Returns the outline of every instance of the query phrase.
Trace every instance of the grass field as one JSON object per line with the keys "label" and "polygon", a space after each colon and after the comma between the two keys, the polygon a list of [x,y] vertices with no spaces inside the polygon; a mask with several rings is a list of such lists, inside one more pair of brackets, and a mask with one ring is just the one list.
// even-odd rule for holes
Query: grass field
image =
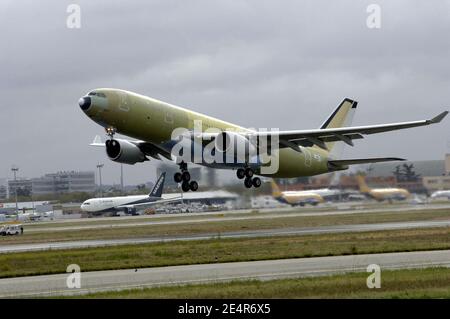
{"label": "grass field", "polygon": [[162,225],[151,225],[127,227],[92,229],[78,229],[62,231],[54,231],[33,232],[27,233],[26,228],[23,236],[14,236],[0,237],[0,245],[11,244],[46,242],[97,239],[139,238],[156,236],[173,235],[201,234],[208,233],[219,234],[224,232],[263,229],[270,229],[294,227],[310,227],[332,225],[408,221],[437,220],[450,220],[450,209],[439,209],[437,210],[419,210],[411,212],[383,212],[339,215],[309,216],[273,217],[265,219],[257,219],[259,215],[254,213],[255,219],[239,220],[207,221],[199,223],[189,223]]}
{"label": "grass field", "polygon": [[[274,209],[249,209],[225,211],[191,214],[166,214],[144,215],[129,217],[108,217],[86,218],[70,220],[63,220],[47,221],[35,223],[28,223],[26,228],[35,229],[51,227],[54,228],[71,226],[98,225],[115,225],[149,221],[192,220],[203,219],[206,217],[235,217],[260,216],[278,214],[296,214],[323,213],[340,211],[337,206],[332,206],[304,207],[282,207]],[[375,211],[377,210],[396,209],[408,206],[403,203],[394,203],[390,204],[376,203],[349,204],[347,210],[358,210],[363,209]],[[431,203],[427,205],[427,210],[440,209]]]}
{"label": "grass field", "polygon": [[211,298],[450,298],[450,268],[429,268],[425,269],[399,270],[387,270],[381,272],[381,289],[367,289],[366,281],[368,274],[363,272],[321,277],[262,281],[237,281],[225,283],[204,284],[137,289],[111,292],[97,293],[74,297],[78,298],[179,298],[183,299],[196,298],[206,299]]}
{"label": "grass field", "polygon": [[239,239],[220,239],[196,241],[180,241],[139,245],[129,245],[94,248],[17,253],[0,254],[0,277],[10,277],[58,273],[64,273],[68,265],[74,263],[80,265],[82,271],[151,267],[174,265],[243,261],[306,257],[408,251],[443,249],[450,249],[450,227],[443,228],[412,229],[404,230],[314,235]]}

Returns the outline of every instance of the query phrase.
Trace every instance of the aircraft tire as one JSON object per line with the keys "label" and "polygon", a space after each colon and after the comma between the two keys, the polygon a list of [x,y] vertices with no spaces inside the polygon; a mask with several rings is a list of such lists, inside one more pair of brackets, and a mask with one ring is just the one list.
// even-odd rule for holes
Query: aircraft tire
{"label": "aircraft tire", "polygon": [[188,171],[184,171],[181,175],[182,176],[182,180],[185,182],[189,182],[191,178],[190,173]]}
{"label": "aircraft tire", "polygon": [[247,167],[245,170],[245,176],[249,178],[253,177],[254,173],[254,172],[251,168]]}
{"label": "aircraft tire", "polygon": [[244,169],[240,168],[239,168],[236,173],[236,174],[238,178],[238,179],[242,179],[246,176],[245,171]]}
{"label": "aircraft tire", "polygon": [[179,172],[178,172],[174,174],[174,180],[177,184],[178,183],[182,182],[182,174]]}
{"label": "aircraft tire", "polygon": [[252,184],[255,188],[259,188],[261,185],[261,179],[258,177],[256,177],[252,179]]}
{"label": "aircraft tire", "polygon": [[247,178],[244,180],[244,184],[246,188],[251,188],[253,186],[252,181],[252,179],[251,178]]}
{"label": "aircraft tire", "polygon": [[195,181],[191,181],[189,184],[190,190],[195,192],[196,191],[198,190],[198,183]]}
{"label": "aircraft tire", "polygon": [[189,182],[185,181],[182,183],[182,189],[184,192],[188,192],[190,190],[190,186]]}

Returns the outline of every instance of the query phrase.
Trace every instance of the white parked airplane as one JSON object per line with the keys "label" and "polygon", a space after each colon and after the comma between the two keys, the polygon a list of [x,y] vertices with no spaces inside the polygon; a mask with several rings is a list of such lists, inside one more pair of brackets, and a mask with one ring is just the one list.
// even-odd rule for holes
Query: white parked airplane
{"label": "white parked airplane", "polygon": [[433,193],[432,192],[431,198],[434,199],[438,199],[436,198],[443,199],[448,198],[446,199],[450,200],[450,190],[440,190],[442,191],[437,191]]}
{"label": "white parked airplane", "polygon": [[179,201],[180,197],[165,199],[162,198],[162,193],[164,185],[165,176],[165,172],[161,174],[151,192],[147,195],[142,195],[122,196],[116,197],[94,198],[89,199],[82,203],[81,208],[83,211],[95,214],[99,214],[107,212],[116,212],[122,211],[128,214],[136,215],[136,208],[142,208],[153,205],[157,203],[172,202]]}
{"label": "white parked airplane", "polygon": [[[53,211],[49,211],[47,212],[40,213],[38,212],[34,212],[22,213],[18,214],[17,219],[20,221],[37,221],[41,220],[45,218],[53,220],[54,218],[54,213]],[[12,215],[13,218],[17,216],[16,215]]]}

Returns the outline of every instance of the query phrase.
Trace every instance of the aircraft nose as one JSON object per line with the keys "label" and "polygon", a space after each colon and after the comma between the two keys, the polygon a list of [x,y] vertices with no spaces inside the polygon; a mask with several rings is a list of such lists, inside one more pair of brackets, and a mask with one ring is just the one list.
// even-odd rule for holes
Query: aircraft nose
{"label": "aircraft nose", "polygon": [[91,98],[86,96],[79,99],[78,103],[81,109],[84,111],[88,110],[91,105]]}

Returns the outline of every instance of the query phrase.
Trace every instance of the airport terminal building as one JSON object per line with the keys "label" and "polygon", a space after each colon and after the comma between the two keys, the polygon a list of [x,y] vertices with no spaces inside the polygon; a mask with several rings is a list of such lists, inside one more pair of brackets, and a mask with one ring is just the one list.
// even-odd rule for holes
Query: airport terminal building
{"label": "airport terminal building", "polygon": [[6,200],[8,197],[8,187],[7,180],[3,178],[0,178],[0,200]]}
{"label": "airport terminal building", "polygon": [[439,190],[445,190],[450,189],[450,154],[446,154],[445,159],[441,160],[415,161],[408,161],[400,164],[398,163],[385,163],[374,165],[370,170],[368,176],[371,177],[383,177],[387,178],[391,176],[395,177],[395,186],[406,188],[413,192],[431,192]]}
{"label": "airport terminal building", "polygon": [[94,193],[97,187],[95,183],[95,171],[61,171],[61,172],[45,174],[44,176],[36,178],[28,179],[23,178],[14,180],[9,180],[3,184],[5,185],[0,184],[0,200],[5,200],[6,198],[15,196],[16,192],[18,196],[44,195],[47,194],[62,194],[78,192]]}
{"label": "airport terminal building", "polygon": [[47,174],[39,178],[32,179],[32,191],[33,195],[52,194],[60,194],[78,192],[85,192],[90,193],[94,192],[96,188],[95,181],[95,173],[92,171],[81,172],[77,171],[64,171],[55,173]]}
{"label": "airport terminal building", "polygon": [[28,196],[32,194],[32,180],[30,179],[18,179],[14,180],[9,180],[8,183],[8,187],[9,197],[13,196],[17,193],[18,196]]}
{"label": "airport terminal building", "polygon": [[7,191],[7,187],[3,185],[0,185],[0,200],[4,200],[8,197],[7,194],[8,196]]}

